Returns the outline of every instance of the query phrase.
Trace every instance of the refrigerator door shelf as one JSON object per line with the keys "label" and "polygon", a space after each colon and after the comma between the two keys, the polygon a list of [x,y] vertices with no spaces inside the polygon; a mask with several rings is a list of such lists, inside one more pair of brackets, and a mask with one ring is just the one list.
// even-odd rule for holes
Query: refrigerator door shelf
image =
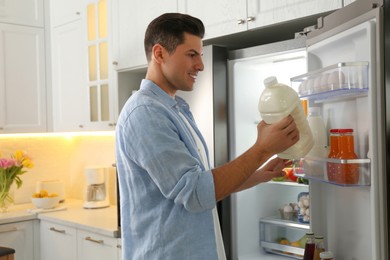
{"label": "refrigerator door shelf", "polygon": [[[293,167],[295,175],[301,177],[311,180],[323,182],[341,186],[370,186],[371,174],[370,167],[371,163],[371,159],[351,159],[347,160],[343,159],[335,159],[315,157],[306,157],[300,160],[296,160]],[[339,168],[346,168],[348,172],[344,175],[336,170],[332,172],[330,167]]]}
{"label": "refrigerator door shelf", "polygon": [[323,98],[329,99],[332,96],[347,95],[362,92],[367,92],[368,88],[368,61],[358,61],[356,62],[342,62],[317,70],[292,78],[291,79],[291,85],[294,89],[298,89],[299,97],[316,98],[316,99]]}

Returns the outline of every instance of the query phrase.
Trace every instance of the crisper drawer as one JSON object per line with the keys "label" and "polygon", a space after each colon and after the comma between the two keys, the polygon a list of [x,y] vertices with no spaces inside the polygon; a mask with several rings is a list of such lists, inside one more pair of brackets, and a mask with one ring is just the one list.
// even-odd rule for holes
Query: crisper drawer
{"label": "crisper drawer", "polygon": [[306,233],[310,230],[310,226],[307,224],[303,224],[298,222],[285,220],[281,219],[280,216],[271,216],[273,217],[262,218],[260,221],[260,245],[266,252],[274,254],[282,255],[290,257],[297,259],[301,259],[303,258],[305,242],[304,238]]}

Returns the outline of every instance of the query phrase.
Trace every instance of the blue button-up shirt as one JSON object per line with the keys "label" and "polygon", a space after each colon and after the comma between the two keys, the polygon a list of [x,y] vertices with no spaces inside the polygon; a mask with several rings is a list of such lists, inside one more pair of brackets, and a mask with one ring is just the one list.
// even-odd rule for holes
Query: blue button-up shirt
{"label": "blue button-up shirt", "polygon": [[181,260],[195,259],[210,260],[218,259],[217,255],[212,210],[216,204],[213,175],[210,170],[205,170],[192,134],[179,114],[180,111],[188,120],[206,148],[205,141],[196,126],[187,103],[179,97],[173,98],[149,80],[143,80],[139,91],[132,95],[123,108],[119,117],[116,129],[116,146],[117,166],[119,181],[121,206],[122,250],[124,260],[152,259]]}

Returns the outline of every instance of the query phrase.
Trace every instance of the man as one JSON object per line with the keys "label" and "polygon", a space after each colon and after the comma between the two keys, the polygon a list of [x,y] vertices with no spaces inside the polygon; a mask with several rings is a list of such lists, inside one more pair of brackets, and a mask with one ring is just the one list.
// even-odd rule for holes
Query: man
{"label": "man", "polygon": [[272,125],[267,125],[263,122],[258,124],[258,138],[254,145],[238,158],[220,167],[211,169],[208,160],[208,151],[204,140],[195,123],[187,103],[176,95],[177,90],[191,91],[196,80],[198,73],[204,69],[202,59],[202,40],[204,33],[203,23],[198,19],[184,14],[168,13],[158,17],[149,24],[145,36],[145,49],[148,65],[146,77],[142,82],[140,88],[126,103],[118,119],[116,140],[121,206],[123,259],[158,259],[177,260],[200,259],[204,260],[225,259],[224,251],[215,207],[217,202],[237,191],[248,188],[276,177],[282,176],[284,161],[277,158],[272,160],[259,170],[273,155],[286,149],[298,141],[299,135],[296,125],[290,116]]}

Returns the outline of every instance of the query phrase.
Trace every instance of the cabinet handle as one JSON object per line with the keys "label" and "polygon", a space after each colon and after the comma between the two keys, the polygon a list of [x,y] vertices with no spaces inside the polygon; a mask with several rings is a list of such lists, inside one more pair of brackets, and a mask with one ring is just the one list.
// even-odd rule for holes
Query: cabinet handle
{"label": "cabinet handle", "polygon": [[2,127],[0,127],[0,130],[4,130],[4,128]]}
{"label": "cabinet handle", "polygon": [[122,249],[122,246],[120,245],[115,246],[119,249]]}
{"label": "cabinet handle", "polygon": [[80,15],[80,12],[77,12],[74,14],[79,15]]}
{"label": "cabinet handle", "polygon": [[50,230],[56,232],[65,234],[67,232],[64,230],[56,229],[55,227],[51,227]]}
{"label": "cabinet handle", "polygon": [[109,123],[108,126],[113,127],[117,126],[116,125],[116,123]]}
{"label": "cabinet handle", "polygon": [[250,15],[247,19],[248,23],[249,22],[255,21],[255,17],[251,16]]}
{"label": "cabinet handle", "polygon": [[118,62],[117,61],[113,61],[112,64],[116,66],[118,65]]}
{"label": "cabinet handle", "polygon": [[245,20],[243,19],[238,19],[237,22],[237,24],[244,24],[245,22]]}
{"label": "cabinet handle", "polygon": [[100,244],[103,244],[104,242],[104,240],[96,240],[88,236],[88,237],[85,238],[85,240]]}
{"label": "cabinet handle", "polygon": [[7,229],[4,229],[0,230],[0,233],[4,233],[9,232],[17,231],[17,228],[15,227],[11,227]]}
{"label": "cabinet handle", "polygon": [[79,128],[83,128],[84,126],[83,125],[79,125]]}

